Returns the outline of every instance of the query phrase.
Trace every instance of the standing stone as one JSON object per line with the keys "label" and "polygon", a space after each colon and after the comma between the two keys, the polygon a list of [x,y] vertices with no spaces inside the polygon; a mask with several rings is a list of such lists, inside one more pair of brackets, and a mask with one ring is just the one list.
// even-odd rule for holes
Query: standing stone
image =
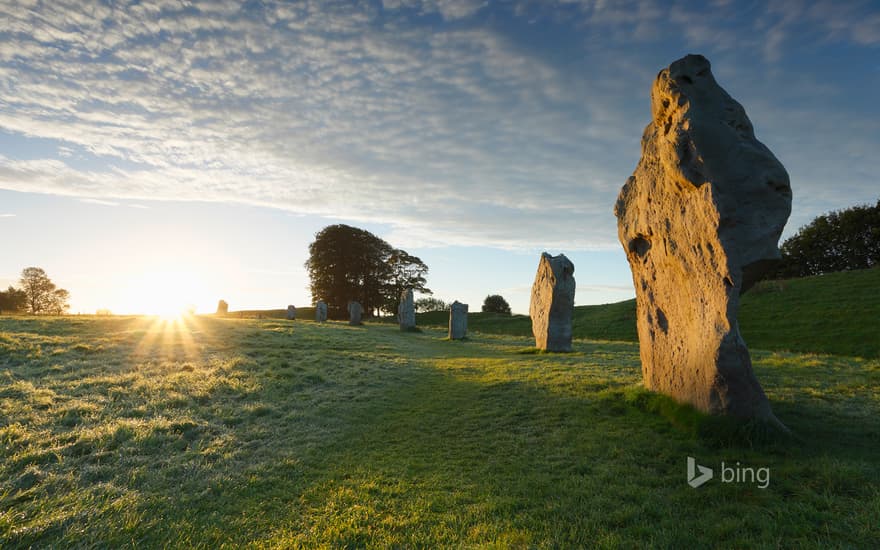
{"label": "standing stone", "polygon": [[416,325],[414,299],[412,289],[408,289],[402,292],[398,309],[398,317],[400,329],[402,331],[414,329]]}
{"label": "standing stone", "polygon": [[217,306],[216,313],[218,315],[226,315],[228,312],[228,303],[224,300],[220,299]]}
{"label": "standing stone", "polygon": [[316,305],[315,312],[315,318],[316,322],[326,322],[327,318],[327,304],[322,301],[318,301]]}
{"label": "standing stone", "polygon": [[467,328],[468,304],[465,304],[455,301],[450,305],[449,328],[448,338],[453,340],[458,339],[466,338]]}
{"label": "standing stone", "polygon": [[755,138],[753,128],[742,106],[717,84],[704,57],[690,54],[660,72],[652,88],[652,119],[642,137],[642,155],[634,173],[622,188],[615,207],[620,239],[631,267],[637,300],[637,323],[645,387],[667,394],[706,412],[767,421],[780,427],[754,374],[747,347],[740,334],[737,319],[740,298],[780,256],[777,243],[789,215],[792,197],[788,173],[770,150]]}
{"label": "standing stone", "polygon": [[296,309],[294,305],[288,305],[287,310],[286,316],[287,320],[295,320],[296,318]]}
{"label": "standing stone", "polygon": [[572,317],[575,293],[574,264],[564,255],[552,256],[544,252],[541,257],[532,289],[530,308],[530,315],[537,349],[558,352],[568,352],[572,350]]}
{"label": "standing stone", "polygon": [[362,324],[361,319],[363,311],[362,305],[355,301],[351,301],[348,305],[348,310],[350,315],[350,319],[349,324],[354,326]]}

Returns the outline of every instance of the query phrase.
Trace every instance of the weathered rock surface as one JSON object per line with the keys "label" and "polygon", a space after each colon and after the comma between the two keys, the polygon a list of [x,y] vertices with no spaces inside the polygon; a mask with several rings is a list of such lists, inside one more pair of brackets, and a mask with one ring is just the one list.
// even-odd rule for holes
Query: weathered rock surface
{"label": "weathered rock surface", "polygon": [[455,301],[450,305],[449,328],[448,337],[453,340],[465,338],[467,333],[468,304],[465,304]]}
{"label": "weathered rock surface", "polygon": [[326,303],[322,301],[318,301],[316,305],[315,312],[315,318],[316,322],[326,322],[328,313],[327,307]]}
{"label": "weathered rock surface", "polygon": [[348,303],[348,309],[350,318],[349,325],[362,325],[361,319],[363,312],[363,308],[360,303],[353,301]]}
{"label": "weathered rock surface", "polygon": [[398,317],[400,330],[410,330],[414,329],[416,325],[415,314],[414,298],[412,289],[408,289],[402,292],[398,309]]}
{"label": "weathered rock surface", "polygon": [[295,320],[296,318],[296,307],[293,305],[288,305],[287,308],[286,316],[287,320]]}
{"label": "weathered rock surface", "polygon": [[544,251],[541,257],[532,289],[530,305],[530,315],[537,348],[548,351],[567,352],[572,350],[572,317],[576,284],[573,275],[575,265],[564,255],[552,256]]}
{"label": "weathered rock surface", "polygon": [[637,322],[645,386],[711,413],[765,420],[777,424],[767,399],[754,374],[748,350],[740,334],[737,319],[740,297],[780,256],[777,243],[791,210],[791,191],[788,173],[770,150],[755,138],[753,128],[742,106],[717,84],[704,57],[690,54],[660,72],[652,88],[652,119],[642,137],[642,156],[634,172],[622,188],[615,207],[620,240],[630,264],[637,297]]}

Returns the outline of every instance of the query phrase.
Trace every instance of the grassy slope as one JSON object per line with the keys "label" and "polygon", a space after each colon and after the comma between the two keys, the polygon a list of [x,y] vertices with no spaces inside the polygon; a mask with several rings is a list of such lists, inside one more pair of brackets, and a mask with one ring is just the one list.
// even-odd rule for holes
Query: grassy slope
{"label": "grassy slope", "polygon": [[[873,358],[880,357],[880,268],[798,279],[762,282],[743,297],[739,319],[743,337],[751,348],[826,353]],[[576,307],[573,316],[573,332],[575,337],[608,340],[637,341],[635,309],[635,300],[629,300],[605,305]],[[469,315],[469,329],[480,332],[526,336],[531,334],[530,319],[524,315],[504,316],[477,313]],[[448,319],[448,314],[438,312],[418,315],[418,323],[426,325],[444,325]]]}
{"label": "grassy slope", "polygon": [[[669,422],[636,385],[640,377],[636,344],[579,341],[573,354],[527,354],[530,338],[475,335],[467,342],[444,341],[442,332],[400,333],[394,326],[202,318],[188,329],[140,318],[82,318],[56,319],[0,318],[0,547],[155,547],[164,545],[201,547],[386,546],[688,547],[709,546],[871,547],[880,537],[880,466],[876,459],[880,430],[880,361],[755,351],[755,367],[779,417],[806,440],[802,444],[753,448],[722,445]],[[712,481],[695,491],[685,484],[685,457],[716,468],[722,460],[772,469],[768,489]]]}

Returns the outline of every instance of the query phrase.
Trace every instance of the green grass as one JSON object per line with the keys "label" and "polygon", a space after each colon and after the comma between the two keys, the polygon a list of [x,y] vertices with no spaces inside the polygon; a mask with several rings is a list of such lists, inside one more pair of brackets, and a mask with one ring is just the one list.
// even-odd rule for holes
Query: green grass
{"label": "green grass", "polygon": [[[157,324],[148,318],[67,317],[54,319],[0,318],[0,548],[53,547],[463,547],[872,547],[880,537],[880,393],[880,361],[854,358],[753,351],[754,365],[778,415],[803,441],[756,445],[727,441],[706,417],[641,389],[637,346],[633,343],[579,340],[570,354],[529,353],[531,338],[472,333],[467,342],[447,341],[440,329],[407,334],[386,323],[355,327],[299,321],[199,318],[187,327]],[[771,468],[770,487],[712,481],[696,490],[684,483],[687,455],[715,468],[722,461]]]}
{"label": "green grass", "polygon": [[[768,350],[811,352],[876,358],[880,355],[880,267],[784,281],[763,281],[743,296],[739,317],[742,334],[749,346]],[[572,320],[574,337],[607,340],[637,341],[635,299],[611,304],[575,307]],[[470,331],[526,337],[531,335],[530,318],[524,315],[507,316],[482,313],[470,313],[468,321]],[[433,312],[417,315],[419,325],[441,326],[448,323],[448,312]]]}

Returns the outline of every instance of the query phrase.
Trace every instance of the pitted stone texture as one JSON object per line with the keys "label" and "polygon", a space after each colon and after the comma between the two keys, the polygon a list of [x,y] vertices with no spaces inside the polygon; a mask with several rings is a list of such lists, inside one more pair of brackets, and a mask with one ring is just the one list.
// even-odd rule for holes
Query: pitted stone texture
{"label": "pitted stone texture", "polygon": [[316,322],[326,322],[328,313],[327,305],[324,301],[320,301],[316,303],[315,312],[315,318]]}
{"label": "pitted stone texture", "polygon": [[398,317],[400,330],[410,330],[414,329],[416,325],[415,314],[414,298],[412,289],[408,289],[402,292],[398,309]]}
{"label": "pitted stone texture", "polygon": [[567,352],[572,350],[572,317],[576,284],[573,276],[574,264],[564,255],[552,256],[544,251],[541,257],[532,289],[530,308],[530,316],[537,349],[558,352]]}
{"label": "pitted stone texture", "polygon": [[777,244],[791,210],[791,191],[788,173],[770,150],[756,139],[745,109],[717,84],[704,57],[690,54],[660,72],[652,88],[652,119],[642,137],[642,155],[635,171],[622,188],[615,207],[620,239],[630,264],[637,297],[637,322],[645,387],[667,394],[706,412],[777,422],[755,374],[737,323],[740,296],[780,257]]}
{"label": "pitted stone texture", "polygon": [[467,330],[468,304],[464,304],[456,301],[450,305],[449,328],[448,337],[453,340],[466,338]]}
{"label": "pitted stone texture", "polygon": [[353,301],[348,303],[348,308],[350,319],[349,324],[354,326],[362,324],[361,319],[363,312],[363,308],[360,303]]}
{"label": "pitted stone texture", "polygon": [[296,307],[293,305],[288,305],[287,308],[286,316],[287,320],[295,320],[296,318]]}

